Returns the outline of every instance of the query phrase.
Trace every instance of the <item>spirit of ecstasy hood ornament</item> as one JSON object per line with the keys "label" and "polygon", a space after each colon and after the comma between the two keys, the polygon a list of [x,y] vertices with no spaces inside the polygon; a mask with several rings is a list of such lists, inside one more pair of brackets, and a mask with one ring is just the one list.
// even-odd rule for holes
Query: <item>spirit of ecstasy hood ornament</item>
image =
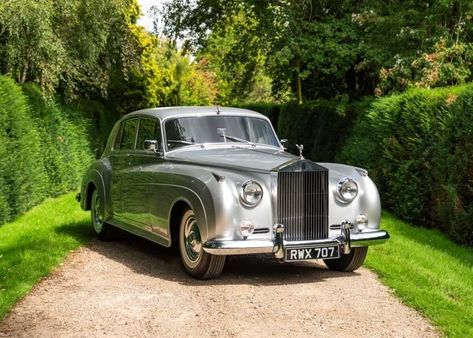
{"label": "spirit of ecstasy hood ornament", "polygon": [[296,144],[297,149],[298,147],[299,152],[299,156],[300,160],[304,160],[305,159],[303,155],[303,151],[304,147],[302,143],[301,145]]}

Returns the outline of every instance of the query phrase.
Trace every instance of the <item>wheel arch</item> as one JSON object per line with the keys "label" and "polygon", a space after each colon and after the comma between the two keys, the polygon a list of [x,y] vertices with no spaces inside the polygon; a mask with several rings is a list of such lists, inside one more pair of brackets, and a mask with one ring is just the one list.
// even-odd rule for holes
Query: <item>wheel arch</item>
{"label": "wheel arch", "polygon": [[171,209],[169,217],[170,239],[170,243],[172,247],[178,244],[179,228],[182,216],[187,209],[193,209],[188,201],[182,199],[175,202]]}
{"label": "wheel arch", "polygon": [[91,206],[91,199],[93,191],[96,189],[100,196],[103,200],[106,207],[108,200],[105,191],[105,184],[102,176],[99,171],[95,169],[91,172],[86,184],[84,186],[83,197],[84,195],[83,206],[83,210],[90,210]]}
{"label": "wheel arch", "polygon": [[94,191],[97,189],[96,184],[92,181],[90,181],[86,186],[86,188],[84,196],[85,200],[84,202],[85,210],[91,210],[91,203],[93,191]]}
{"label": "wheel arch", "polygon": [[207,211],[202,201],[198,195],[193,191],[193,195],[188,196],[189,198],[182,196],[178,198],[173,202],[169,212],[168,219],[168,223],[169,231],[168,233],[170,237],[169,241],[170,245],[174,245],[178,241],[179,228],[181,217],[186,209],[190,209],[193,210],[197,218],[200,231],[203,238],[206,238],[208,233],[208,218]]}

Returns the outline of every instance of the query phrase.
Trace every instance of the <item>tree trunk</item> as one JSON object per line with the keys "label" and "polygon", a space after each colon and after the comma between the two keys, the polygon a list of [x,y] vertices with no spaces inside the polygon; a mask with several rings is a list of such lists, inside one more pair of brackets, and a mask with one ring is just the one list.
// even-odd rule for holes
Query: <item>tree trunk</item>
{"label": "tree trunk", "polygon": [[297,59],[297,64],[296,73],[296,83],[297,93],[298,103],[301,104],[303,103],[302,92],[302,85],[300,75],[300,61],[301,60]]}

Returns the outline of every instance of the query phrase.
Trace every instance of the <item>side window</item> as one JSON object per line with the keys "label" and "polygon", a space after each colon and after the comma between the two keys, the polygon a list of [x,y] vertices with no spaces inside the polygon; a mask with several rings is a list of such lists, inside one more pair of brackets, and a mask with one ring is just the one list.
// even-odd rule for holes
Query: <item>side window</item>
{"label": "side window", "polygon": [[138,124],[138,120],[136,119],[126,120],[122,128],[122,134],[120,146],[120,149],[130,150],[134,149],[134,145],[135,141],[137,124]]}
{"label": "side window", "polygon": [[147,140],[155,140],[155,132],[156,120],[152,119],[144,118],[146,119],[141,119],[140,124],[137,143],[136,149],[139,150],[145,150],[144,141]]}

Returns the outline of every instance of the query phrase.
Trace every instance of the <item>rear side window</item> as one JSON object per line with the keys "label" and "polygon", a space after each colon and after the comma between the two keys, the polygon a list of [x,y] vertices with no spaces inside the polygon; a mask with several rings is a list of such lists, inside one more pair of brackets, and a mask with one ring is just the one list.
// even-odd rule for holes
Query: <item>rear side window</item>
{"label": "rear side window", "polygon": [[160,140],[155,137],[156,124],[156,120],[152,119],[141,119],[140,124],[136,149],[141,150],[145,150],[144,141],[147,140]]}
{"label": "rear side window", "polygon": [[135,140],[136,136],[136,132],[138,121],[137,119],[126,120],[122,128],[122,134],[120,146],[120,149],[129,150],[135,149],[134,148]]}

